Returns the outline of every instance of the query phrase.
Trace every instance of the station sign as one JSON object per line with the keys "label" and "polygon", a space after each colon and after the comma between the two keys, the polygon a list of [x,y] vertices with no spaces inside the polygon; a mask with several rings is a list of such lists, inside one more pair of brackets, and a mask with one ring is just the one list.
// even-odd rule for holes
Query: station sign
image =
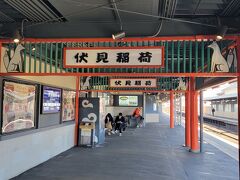
{"label": "station sign", "polygon": [[157,47],[103,47],[99,48],[99,47],[93,48],[95,47],[89,48],[76,48],[68,47],[64,48],[64,68],[82,68],[86,67],[93,68],[110,68],[117,67],[121,68],[126,67],[140,67],[144,68],[155,67],[164,67],[164,46],[159,46]]}
{"label": "station sign", "polygon": [[124,78],[110,78],[109,83],[110,87],[113,88],[144,88],[156,88],[157,86],[157,79],[155,78]]}

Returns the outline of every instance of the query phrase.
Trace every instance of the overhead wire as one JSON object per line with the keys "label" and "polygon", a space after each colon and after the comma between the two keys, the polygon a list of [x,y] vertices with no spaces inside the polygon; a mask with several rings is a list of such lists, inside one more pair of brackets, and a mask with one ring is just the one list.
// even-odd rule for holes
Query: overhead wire
{"label": "overhead wire", "polygon": [[114,7],[118,17],[120,25],[120,30],[123,31],[123,27],[121,18],[118,10],[117,5],[115,1],[116,0],[112,0],[113,4]]}

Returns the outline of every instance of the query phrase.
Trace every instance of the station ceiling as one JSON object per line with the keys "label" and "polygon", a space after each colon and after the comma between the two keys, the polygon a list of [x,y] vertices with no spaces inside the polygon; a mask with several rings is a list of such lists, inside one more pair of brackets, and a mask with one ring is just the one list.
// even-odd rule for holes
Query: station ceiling
{"label": "station ceiling", "polygon": [[228,26],[227,34],[234,34],[239,33],[240,25],[240,0],[0,0],[0,37],[5,38],[11,37],[17,28],[21,29],[21,23],[25,19],[23,26],[24,37],[47,38],[68,38],[105,37],[111,37],[112,34],[120,31],[121,29],[126,32],[126,37],[141,37],[185,35],[210,34],[217,34],[219,24]]}

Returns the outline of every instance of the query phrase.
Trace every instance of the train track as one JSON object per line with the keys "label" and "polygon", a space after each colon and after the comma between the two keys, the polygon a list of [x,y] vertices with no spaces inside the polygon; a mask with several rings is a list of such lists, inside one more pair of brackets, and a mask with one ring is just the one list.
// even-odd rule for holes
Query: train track
{"label": "train track", "polygon": [[232,142],[237,144],[238,142],[238,136],[235,134],[231,132],[227,131],[223,129],[220,129],[209,125],[205,125],[204,123],[204,130],[210,132],[215,133],[213,134],[219,135],[219,136]]}

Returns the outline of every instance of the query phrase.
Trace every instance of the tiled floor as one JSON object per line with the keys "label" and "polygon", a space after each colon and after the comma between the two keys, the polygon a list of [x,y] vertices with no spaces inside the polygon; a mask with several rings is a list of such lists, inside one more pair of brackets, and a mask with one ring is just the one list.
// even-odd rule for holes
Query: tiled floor
{"label": "tiled floor", "polygon": [[116,136],[107,137],[104,145],[97,148],[73,148],[30,170],[13,179],[20,180],[65,180],[126,180],[174,180],[183,179],[196,180],[200,179],[207,180],[227,180],[238,179],[238,162],[210,144],[204,144],[204,153],[200,154],[194,154],[186,150],[182,145],[184,142],[184,128],[178,125],[173,129],[169,129],[167,118],[161,118],[160,123],[147,124],[145,128],[135,129],[128,129],[124,132],[122,137]]}

